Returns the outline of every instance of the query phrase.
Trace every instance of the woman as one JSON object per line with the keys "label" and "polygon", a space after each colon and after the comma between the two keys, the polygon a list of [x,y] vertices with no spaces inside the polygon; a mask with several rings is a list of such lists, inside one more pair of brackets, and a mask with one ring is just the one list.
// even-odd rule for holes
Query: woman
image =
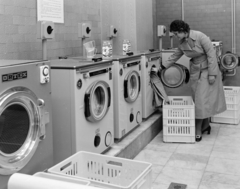
{"label": "woman", "polygon": [[171,55],[167,61],[162,63],[166,69],[179,59],[180,59],[183,54],[190,58],[190,81],[192,92],[192,96],[195,103],[195,116],[196,120],[195,124],[196,130],[196,140],[197,142],[201,141],[202,137],[202,133],[207,131],[210,135],[211,128],[209,124],[209,118],[214,115],[222,112],[226,110],[226,105],[222,81],[221,73],[218,66],[216,55],[216,53],[210,40],[205,34],[199,31],[191,30],[188,24],[183,21],[179,20],[174,20],[170,25],[170,31],[177,37],[179,41],[179,45],[177,49],[173,55]]}

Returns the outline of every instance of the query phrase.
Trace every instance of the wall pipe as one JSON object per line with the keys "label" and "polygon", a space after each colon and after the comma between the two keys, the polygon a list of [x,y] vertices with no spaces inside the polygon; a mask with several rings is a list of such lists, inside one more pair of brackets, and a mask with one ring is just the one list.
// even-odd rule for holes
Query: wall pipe
{"label": "wall pipe", "polygon": [[182,8],[181,6],[182,10],[181,14],[183,15],[181,15],[182,17],[183,22],[184,20],[184,0],[182,0]]}
{"label": "wall pipe", "polygon": [[231,1],[232,15],[232,53],[236,54],[236,28],[235,26],[236,22],[235,17],[235,13],[236,1],[234,0]]}
{"label": "wall pipe", "polygon": [[42,52],[43,60],[47,60],[47,56],[48,58],[47,53],[47,39],[42,39]]}

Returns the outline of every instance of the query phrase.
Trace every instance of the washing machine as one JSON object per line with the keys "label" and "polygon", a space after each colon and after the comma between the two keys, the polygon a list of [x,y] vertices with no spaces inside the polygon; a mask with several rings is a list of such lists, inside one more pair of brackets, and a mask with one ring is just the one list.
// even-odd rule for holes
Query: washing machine
{"label": "washing machine", "polygon": [[113,104],[113,97],[112,92],[113,88],[112,60],[95,62],[81,59],[69,59],[51,60],[52,91],[53,126],[54,140],[54,144],[55,164],[65,159],[80,150],[98,153],[103,153],[108,150],[113,143],[114,139]]}
{"label": "washing machine", "polygon": [[151,115],[157,110],[153,102],[153,95],[154,95],[150,82],[150,72],[152,67],[156,67],[158,70],[160,66],[160,51],[146,51],[141,53],[142,54],[141,59],[141,78],[142,80],[141,85],[142,91],[141,89],[142,97],[142,118],[145,119],[146,119]]}
{"label": "washing machine", "polygon": [[28,174],[32,174],[36,172],[45,170],[53,165],[53,145],[51,117],[51,80],[49,72],[49,62],[45,61],[21,60],[1,60],[0,71],[1,78],[0,97],[0,189],[6,189],[8,180],[11,174],[18,172]]}
{"label": "washing machine", "polygon": [[[190,77],[189,72],[189,64],[190,58],[189,58],[184,55],[177,61],[177,62],[167,69],[162,71],[160,75],[160,77],[162,81],[165,88],[165,90],[168,96],[190,96],[192,95],[192,91],[190,86],[189,77]],[[165,62],[165,61],[174,53],[176,49],[172,48],[174,49],[163,49],[161,52],[162,62],[163,67]]]}
{"label": "washing machine", "polygon": [[114,99],[114,137],[117,141],[121,139],[142,122],[142,105],[141,82],[141,54],[130,55],[132,56],[118,55],[113,55],[113,67]]}

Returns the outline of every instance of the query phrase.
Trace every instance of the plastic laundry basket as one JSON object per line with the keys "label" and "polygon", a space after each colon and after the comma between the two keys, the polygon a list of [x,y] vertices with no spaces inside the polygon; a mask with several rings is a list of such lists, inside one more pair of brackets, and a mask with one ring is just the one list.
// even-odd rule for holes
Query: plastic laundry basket
{"label": "plastic laundry basket", "polygon": [[152,181],[151,180],[151,165],[150,163],[127,159],[115,157],[92,153],[88,152],[80,151],[63,161],[49,169],[48,172],[61,175],[69,176],[74,178],[85,179],[90,180],[90,186],[95,186],[100,188],[117,189],[150,189]]}
{"label": "plastic laundry basket", "polygon": [[168,96],[170,103],[171,104],[167,104],[165,100],[163,103],[163,141],[166,142],[175,142],[194,143],[195,141],[195,105],[193,101],[191,96]]}
{"label": "plastic laundry basket", "polygon": [[239,124],[240,120],[240,87],[224,86],[224,91],[227,108],[227,110],[219,114],[215,115],[211,117],[211,122],[219,123],[234,124]]}
{"label": "plastic laundry basket", "polygon": [[90,181],[89,181],[85,179],[80,180],[82,179],[80,179],[72,178],[61,175],[53,174],[45,172],[38,172],[36,173],[32,176],[39,177],[47,179],[60,181],[72,183],[76,184],[83,185],[87,186],[90,185]]}

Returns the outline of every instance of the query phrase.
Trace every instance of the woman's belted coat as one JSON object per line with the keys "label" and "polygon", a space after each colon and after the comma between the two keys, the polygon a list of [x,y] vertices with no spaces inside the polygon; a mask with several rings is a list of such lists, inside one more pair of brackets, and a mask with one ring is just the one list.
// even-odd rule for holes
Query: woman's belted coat
{"label": "woman's belted coat", "polygon": [[[204,119],[220,113],[226,110],[226,105],[223,87],[221,73],[218,66],[216,55],[216,53],[210,40],[206,35],[199,31],[190,30],[189,37],[185,39],[181,40],[179,46],[173,55],[171,55],[167,61],[162,63],[167,68],[177,61],[183,54],[190,58],[190,62],[189,66],[190,70],[190,83],[192,91],[192,96],[195,103],[195,119]],[[216,77],[214,84],[209,84],[208,76],[211,75]]]}

